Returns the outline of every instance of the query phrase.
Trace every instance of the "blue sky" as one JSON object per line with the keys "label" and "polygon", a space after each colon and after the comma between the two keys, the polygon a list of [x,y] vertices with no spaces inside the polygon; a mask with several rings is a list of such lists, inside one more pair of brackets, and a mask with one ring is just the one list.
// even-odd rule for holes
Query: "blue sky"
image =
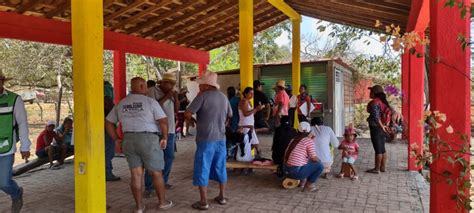
{"label": "blue sky", "polygon": [[[374,42],[379,38],[376,36],[372,36],[372,38],[364,38],[354,43],[354,49],[361,53],[372,54],[377,55],[381,55],[383,51],[383,45],[379,42]],[[329,29],[323,32],[319,32],[317,29],[317,22],[320,20],[309,17],[303,16],[301,28],[301,34],[302,36],[311,34],[316,35],[321,35],[322,39],[321,42],[326,42],[330,31]],[[284,32],[281,36],[276,39],[276,43],[281,46],[284,45],[290,46],[290,42],[288,33]],[[373,41],[370,45],[364,44],[363,41],[367,39]],[[327,23],[326,21],[321,23]]]}

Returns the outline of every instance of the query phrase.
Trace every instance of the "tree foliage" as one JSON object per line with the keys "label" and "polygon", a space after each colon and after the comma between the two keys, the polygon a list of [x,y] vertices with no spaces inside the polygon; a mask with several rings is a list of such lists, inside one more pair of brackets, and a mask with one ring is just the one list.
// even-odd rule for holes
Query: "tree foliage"
{"label": "tree foliage", "polygon": [[[288,47],[280,47],[275,41],[284,31],[288,31],[289,27],[289,22],[286,21],[272,27],[264,31],[257,34],[254,38],[254,60],[253,60],[255,64],[262,63],[267,63],[283,61],[289,61],[291,57],[291,53]],[[215,71],[220,71],[225,70],[236,69],[240,67],[239,58],[239,43],[233,43],[228,45],[227,45],[210,51],[211,61],[209,67],[210,70]]]}

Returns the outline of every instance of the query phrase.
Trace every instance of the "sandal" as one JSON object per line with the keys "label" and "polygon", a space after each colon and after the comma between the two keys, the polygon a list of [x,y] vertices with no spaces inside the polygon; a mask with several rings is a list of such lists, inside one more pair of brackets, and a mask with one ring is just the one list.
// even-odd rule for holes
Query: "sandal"
{"label": "sandal", "polygon": [[358,176],[357,175],[353,175],[351,178],[351,180],[356,181],[354,180],[358,180]]}
{"label": "sandal", "polygon": [[338,178],[343,179],[345,175],[343,174],[345,173],[341,173],[335,176]]}
{"label": "sandal", "polygon": [[372,169],[367,170],[364,172],[368,173],[379,174],[379,171],[374,168]]}
{"label": "sandal", "polygon": [[303,192],[314,192],[319,190],[317,187],[313,186],[311,187],[305,187],[303,188]]}
{"label": "sandal", "polygon": [[214,198],[214,200],[220,205],[226,205],[227,203],[227,198],[223,197],[218,197],[220,196]]}
{"label": "sandal", "polygon": [[146,207],[145,206],[144,204],[142,207],[143,208],[137,209],[136,209],[132,212],[137,213],[141,213],[145,212]]}
{"label": "sandal", "polygon": [[205,211],[203,210],[208,210],[209,208],[209,204],[205,203],[207,204],[203,204],[199,201],[196,201],[198,202],[193,203],[191,207],[195,209]]}
{"label": "sandal", "polygon": [[162,206],[158,206],[158,210],[167,210],[175,206],[175,203],[169,200],[168,202],[167,200],[168,204]]}
{"label": "sandal", "polygon": [[381,168],[380,171],[381,172],[386,172],[386,169],[385,168]]}

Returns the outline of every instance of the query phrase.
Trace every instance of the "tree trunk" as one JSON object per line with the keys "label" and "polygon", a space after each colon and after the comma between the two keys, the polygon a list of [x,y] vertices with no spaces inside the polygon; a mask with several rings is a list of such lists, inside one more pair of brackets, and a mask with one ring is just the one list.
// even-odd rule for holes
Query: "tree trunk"
{"label": "tree trunk", "polygon": [[61,114],[61,107],[62,97],[63,89],[61,80],[61,76],[58,72],[57,78],[58,88],[58,97],[56,105],[56,126],[59,126]]}
{"label": "tree trunk", "polygon": [[70,97],[68,95],[67,102],[69,110],[69,114],[73,115],[74,114],[73,111],[73,107],[72,106]]}
{"label": "tree trunk", "polygon": [[36,102],[40,110],[39,115],[40,113],[40,121],[43,121],[43,109],[39,101]]}

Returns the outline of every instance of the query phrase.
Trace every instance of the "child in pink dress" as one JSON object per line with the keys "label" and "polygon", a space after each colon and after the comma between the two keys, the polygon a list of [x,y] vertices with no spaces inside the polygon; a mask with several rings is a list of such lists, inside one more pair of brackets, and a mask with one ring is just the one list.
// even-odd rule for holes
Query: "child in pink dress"
{"label": "child in pink dress", "polygon": [[354,129],[352,128],[346,128],[345,131],[344,135],[344,139],[341,143],[337,149],[342,150],[342,160],[341,171],[338,177],[342,178],[344,177],[344,173],[348,168],[350,171],[350,176],[351,180],[357,180],[358,178],[354,164],[358,157],[359,146],[357,142],[356,143],[356,138],[357,136]]}

